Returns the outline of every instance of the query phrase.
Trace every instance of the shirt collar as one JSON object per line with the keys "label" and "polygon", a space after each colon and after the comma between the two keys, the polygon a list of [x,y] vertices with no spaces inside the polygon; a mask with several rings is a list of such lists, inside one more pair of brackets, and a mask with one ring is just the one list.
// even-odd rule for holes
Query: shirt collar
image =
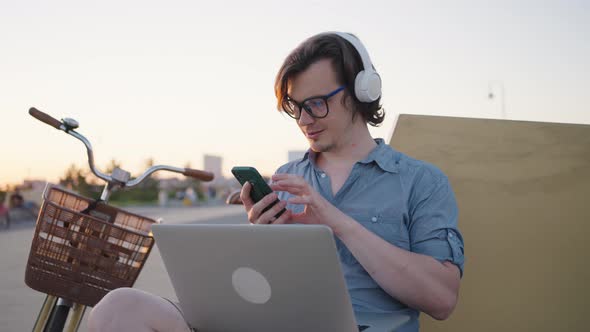
{"label": "shirt collar", "polygon": [[318,171],[320,170],[317,166],[316,160],[317,160],[318,153],[309,149],[308,149],[301,160],[296,164],[299,165],[309,165]]}
{"label": "shirt collar", "polygon": [[[369,154],[368,157],[358,162],[365,164],[369,164],[374,162],[384,171],[392,173],[399,173],[398,165],[400,156],[399,153],[394,150],[387,145],[382,138],[377,138],[375,141],[377,145]],[[301,160],[297,162],[297,166],[303,163],[311,163],[315,168],[315,161],[318,154],[310,149],[308,149]]]}
{"label": "shirt collar", "polygon": [[387,145],[382,138],[376,138],[375,141],[377,145],[369,154],[366,158],[358,162],[365,164],[369,164],[374,162],[383,170],[387,172],[394,173],[399,173],[398,165],[400,156],[399,157],[399,153],[394,150]]}
{"label": "shirt collar", "polygon": [[309,154],[314,152],[310,150],[312,149],[308,149],[305,153],[301,160],[300,160],[295,164],[299,165],[305,163],[309,163],[309,158],[310,158]]}

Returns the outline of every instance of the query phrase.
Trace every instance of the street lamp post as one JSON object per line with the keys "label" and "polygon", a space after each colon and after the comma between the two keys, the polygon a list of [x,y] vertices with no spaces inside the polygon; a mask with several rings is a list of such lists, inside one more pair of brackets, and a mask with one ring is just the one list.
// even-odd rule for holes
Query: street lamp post
{"label": "street lamp post", "polygon": [[501,113],[501,118],[506,120],[506,109],[505,94],[505,90],[504,85],[502,81],[490,81],[488,85],[488,99],[492,100],[492,99],[496,98],[496,96],[493,91],[493,86],[495,85],[499,86],[500,90]]}

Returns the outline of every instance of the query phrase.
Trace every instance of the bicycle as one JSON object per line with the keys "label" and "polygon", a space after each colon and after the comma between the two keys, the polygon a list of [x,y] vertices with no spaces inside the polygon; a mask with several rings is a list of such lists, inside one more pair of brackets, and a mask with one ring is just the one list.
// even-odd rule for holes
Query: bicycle
{"label": "bicycle", "polygon": [[[116,166],[110,175],[99,171],[94,164],[94,154],[90,142],[82,135],[75,131],[79,126],[76,120],[69,118],[64,118],[60,121],[34,108],[29,108],[29,114],[35,118],[82,141],[86,147],[89,166],[94,175],[106,182],[99,199],[91,199],[54,185],[48,185],[43,194],[43,201],[38,216],[25,274],[25,283],[31,288],[47,294],[32,331],[40,332],[77,331],[86,308],[94,306],[108,291],[121,287],[132,287],[143,267],[152,249],[154,242],[150,229],[157,221],[107,204],[113,190],[133,187],[139,184],[154,172],[163,170],[178,173],[204,181],[210,181],[214,178],[212,173],[194,169],[160,165],[150,167],[135,179],[131,179],[130,173]],[[73,310],[69,320],[69,310]]]}

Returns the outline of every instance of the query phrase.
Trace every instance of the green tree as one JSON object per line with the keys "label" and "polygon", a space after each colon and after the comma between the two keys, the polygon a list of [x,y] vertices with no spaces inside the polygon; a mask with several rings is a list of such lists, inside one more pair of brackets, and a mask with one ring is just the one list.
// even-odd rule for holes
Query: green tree
{"label": "green tree", "polygon": [[87,182],[87,177],[88,173],[80,168],[78,168],[75,164],[71,164],[67,170],[62,178],[60,178],[59,184],[65,187],[75,191],[84,196],[90,197],[94,197],[96,193],[96,188],[92,185]]}
{"label": "green tree", "polygon": [[[153,175],[141,182],[138,186],[131,188],[123,188],[115,191],[111,194],[110,199],[111,202],[119,205],[155,203],[158,197],[158,185],[159,181],[153,177]],[[120,163],[113,159],[106,169],[110,172],[116,167],[120,167]],[[148,158],[143,165],[148,168],[154,165],[154,158]],[[136,177],[141,175],[141,173],[134,175]],[[141,169],[142,173],[146,169]]]}
{"label": "green tree", "polygon": [[153,157],[148,157],[150,158],[146,159],[145,164],[146,165],[144,165],[146,169],[151,167],[155,165],[155,161]]}
{"label": "green tree", "polygon": [[105,170],[106,174],[111,175],[109,174],[113,174],[112,173],[115,168],[121,168],[121,163],[117,161],[114,159],[112,159],[107,166]]}

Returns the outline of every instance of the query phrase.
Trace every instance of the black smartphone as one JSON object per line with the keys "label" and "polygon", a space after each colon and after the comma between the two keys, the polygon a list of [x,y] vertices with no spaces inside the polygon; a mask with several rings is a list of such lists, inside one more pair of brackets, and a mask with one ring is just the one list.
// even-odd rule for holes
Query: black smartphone
{"label": "black smartphone", "polygon": [[[245,166],[237,166],[232,168],[231,172],[238,181],[243,186],[246,182],[250,182],[251,186],[250,195],[255,204],[258,202],[267,195],[272,193],[273,191],[257,170],[253,167]],[[263,213],[279,202],[278,198],[272,203],[265,208],[262,212]],[[285,208],[275,215],[275,218],[277,218],[285,212]]]}

